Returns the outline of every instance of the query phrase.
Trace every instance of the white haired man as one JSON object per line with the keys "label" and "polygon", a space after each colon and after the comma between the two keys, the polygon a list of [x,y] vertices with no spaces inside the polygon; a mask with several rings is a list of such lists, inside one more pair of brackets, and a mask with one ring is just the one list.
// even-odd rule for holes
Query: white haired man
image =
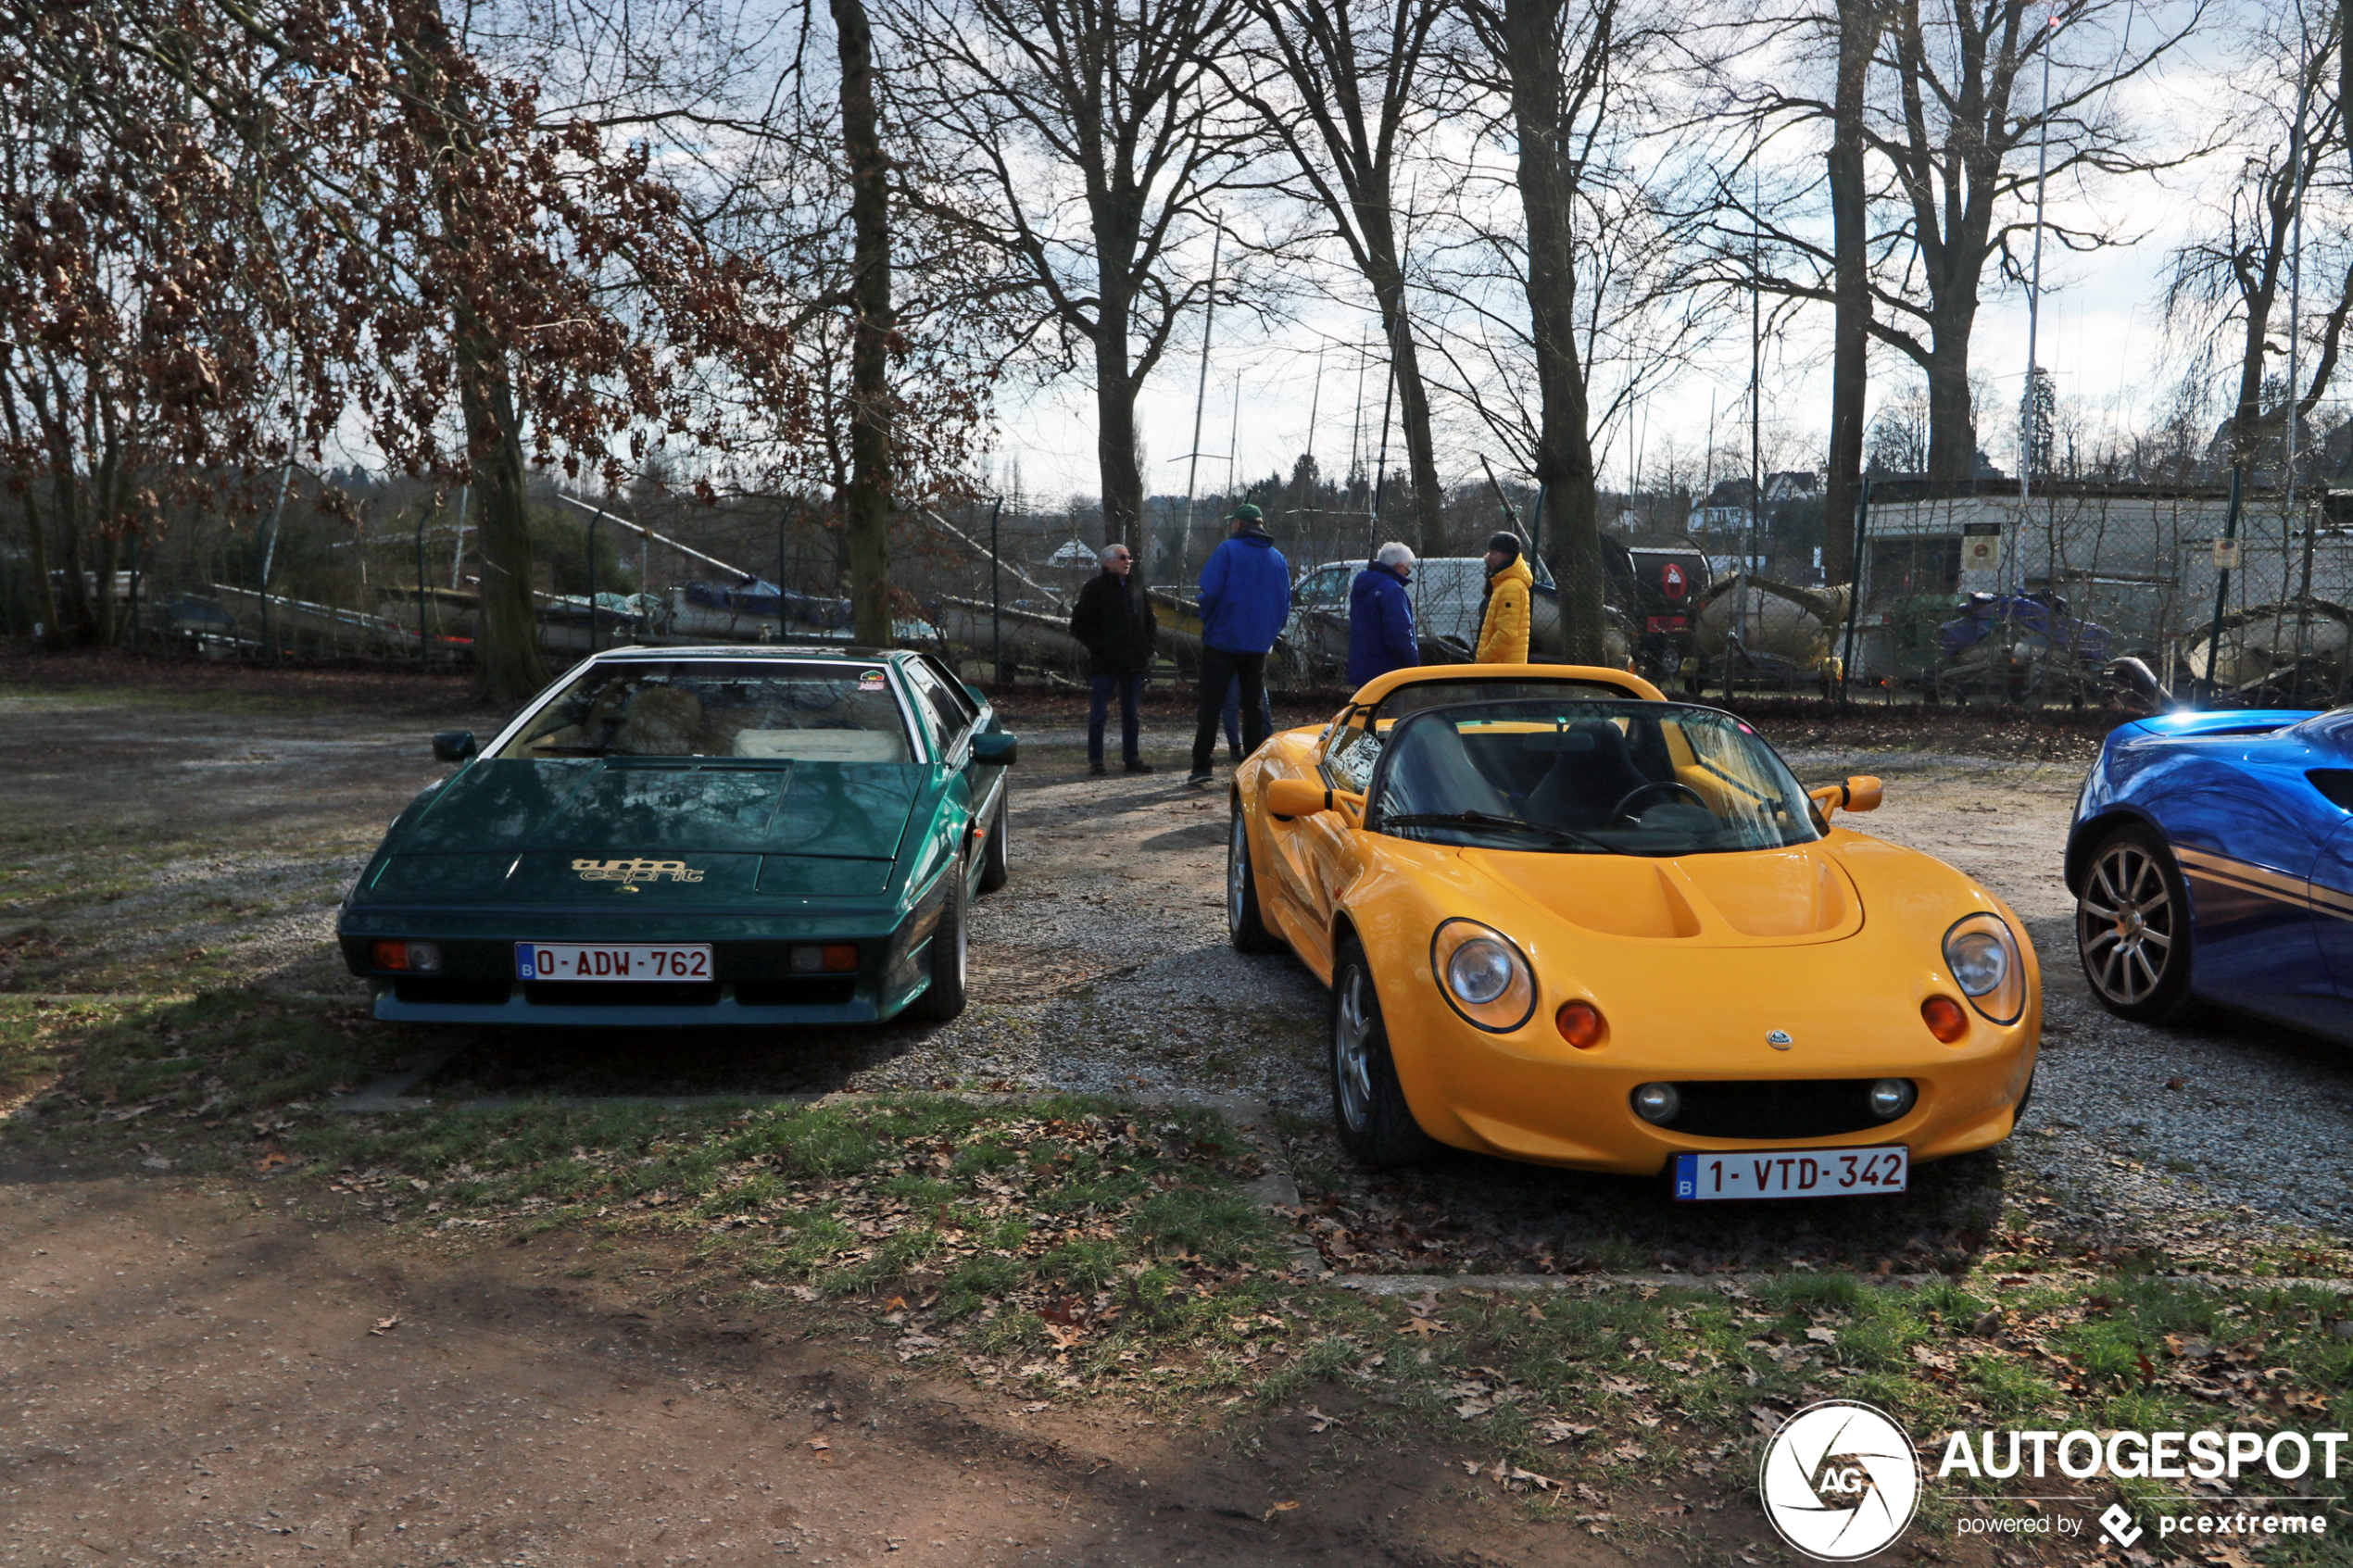
{"label": "white haired man", "polygon": [[1412,551],[1404,544],[1393,541],[1380,546],[1372,562],[1355,576],[1351,592],[1348,676],[1352,687],[1358,687],[1393,670],[1416,666],[1421,661],[1414,627],[1414,609],[1408,588],[1415,562]]}
{"label": "white haired man", "polygon": [[1098,552],[1102,570],[1081,589],[1071,618],[1070,633],[1088,650],[1091,692],[1088,736],[1090,773],[1103,775],[1107,710],[1114,691],[1119,697],[1125,771],[1147,774],[1154,770],[1139,757],[1139,693],[1156,645],[1156,617],[1148,596],[1137,590],[1131,579],[1133,557],[1127,546],[1114,541]]}

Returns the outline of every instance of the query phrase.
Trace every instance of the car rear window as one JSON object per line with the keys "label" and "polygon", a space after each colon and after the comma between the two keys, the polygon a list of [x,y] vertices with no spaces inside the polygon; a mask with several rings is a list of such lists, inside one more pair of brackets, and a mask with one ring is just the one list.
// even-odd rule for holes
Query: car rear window
{"label": "car rear window", "polygon": [[908,725],[899,699],[881,664],[631,660],[592,667],[537,709],[499,757],[533,759],[588,757],[689,757],[851,763],[904,763],[912,760]]}

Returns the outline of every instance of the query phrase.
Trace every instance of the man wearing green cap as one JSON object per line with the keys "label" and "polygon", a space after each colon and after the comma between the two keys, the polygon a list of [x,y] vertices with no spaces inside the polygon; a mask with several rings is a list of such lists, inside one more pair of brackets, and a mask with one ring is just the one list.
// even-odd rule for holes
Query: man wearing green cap
{"label": "man wearing green cap", "polygon": [[1194,747],[1189,784],[1199,786],[1212,783],[1211,766],[1219,718],[1228,686],[1239,679],[1244,755],[1255,750],[1269,735],[1264,681],[1265,659],[1288,619],[1290,605],[1289,566],[1268,534],[1261,509],[1244,502],[1228,516],[1233,534],[1212,554],[1201,573],[1199,605],[1202,626],[1202,652]]}

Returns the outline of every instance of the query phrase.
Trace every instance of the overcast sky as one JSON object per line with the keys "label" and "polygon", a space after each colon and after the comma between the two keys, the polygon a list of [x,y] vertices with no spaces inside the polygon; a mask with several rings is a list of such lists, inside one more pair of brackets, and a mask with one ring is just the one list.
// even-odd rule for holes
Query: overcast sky
{"label": "overcast sky", "polygon": [[[2164,174],[2109,181],[2094,190],[2054,181],[2047,208],[2052,221],[2113,232],[2131,242],[2082,256],[2045,246],[2039,358],[2055,375],[2060,395],[2090,406],[2098,428],[2144,422],[2181,371],[2180,355],[2161,360],[2160,295],[2171,253],[2237,174],[2243,147]],[[1356,353],[1347,340],[1378,336],[1371,312],[1333,307],[1279,335],[1253,333],[1235,313],[1221,315],[1203,414],[1200,484],[1205,494],[1224,488],[1229,441],[1245,480],[1284,470],[1310,445],[1310,408],[1318,399],[1316,343],[1341,340],[1325,354],[1314,448],[1327,474],[1345,468],[1357,407]],[[1745,464],[1748,341],[1744,310],[1705,363],[1644,398],[1636,429],[1652,475],[1668,442],[1696,457],[1708,444],[1712,394],[1719,469]],[[1035,393],[1007,395],[998,463],[1018,457],[1027,495],[1049,504],[1098,492],[1091,387],[1076,375]],[[1796,467],[1818,464],[1828,425],[1827,307],[1815,308],[1767,348],[1763,407]],[[2016,407],[2027,358],[2026,291],[2003,282],[1988,264],[1971,358],[1998,406],[1981,416],[1980,441],[1998,464],[2012,467]],[[2114,111],[2148,128],[2156,143],[2192,132],[2221,99],[2218,73],[2232,38],[2225,14],[2212,46],[2171,61],[2158,76],[2115,90]],[[1198,322],[1149,381],[1139,407],[1151,493],[1183,493],[1200,363]],[[1503,469],[1502,444],[1467,437],[1441,445],[1442,475],[1451,482],[1476,474],[1479,447]],[[1919,380],[1907,358],[1874,345],[1872,404]],[[1601,483],[1622,488],[1629,473],[1629,430],[1622,422],[1602,432]],[[1377,446],[1383,368],[1378,361],[1363,381],[1365,440]],[[2332,282],[2307,265],[2307,313],[2318,312]],[[2167,0],[2137,6],[2133,24],[2144,39]],[[1402,444],[1392,435],[1391,465],[1403,464]]]}

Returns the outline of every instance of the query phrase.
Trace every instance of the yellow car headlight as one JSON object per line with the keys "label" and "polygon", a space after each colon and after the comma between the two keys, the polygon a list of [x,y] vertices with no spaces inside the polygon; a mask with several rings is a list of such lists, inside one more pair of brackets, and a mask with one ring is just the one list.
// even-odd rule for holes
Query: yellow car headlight
{"label": "yellow car headlight", "polygon": [[1955,982],[1974,1009],[1994,1023],[2006,1025],[2017,1022],[2023,1012],[2025,1000],[2024,965],[2017,939],[2004,921],[1990,913],[1977,913],[1957,922],[1944,934],[1943,955]]}
{"label": "yellow car headlight", "polygon": [[1531,967],[1514,943],[1499,932],[1478,922],[1460,918],[1444,921],[1434,934],[1431,949],[1432,967],[1441,990],[1454,1011],[1475,1026],[1489,1032],[1506,1033],[1525,1025],[1535,1010],[1536,988]]}

